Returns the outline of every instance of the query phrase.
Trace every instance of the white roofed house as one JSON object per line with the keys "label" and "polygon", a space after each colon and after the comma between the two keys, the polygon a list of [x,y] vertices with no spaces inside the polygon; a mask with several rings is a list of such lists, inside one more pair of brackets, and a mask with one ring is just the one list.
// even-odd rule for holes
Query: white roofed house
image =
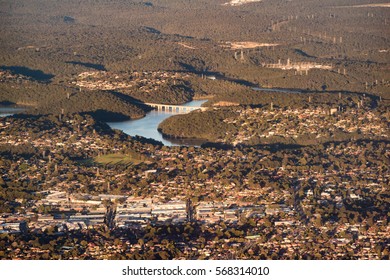
{"label": "white roofed house", "polygon": [[15,233],[19,233],[26,232],[27,230],[27,222],[25,221],[21,221],[23,222],[16,222],[4,223],[0,224],[0,234],[2,233],[6,233],[10,234]]}

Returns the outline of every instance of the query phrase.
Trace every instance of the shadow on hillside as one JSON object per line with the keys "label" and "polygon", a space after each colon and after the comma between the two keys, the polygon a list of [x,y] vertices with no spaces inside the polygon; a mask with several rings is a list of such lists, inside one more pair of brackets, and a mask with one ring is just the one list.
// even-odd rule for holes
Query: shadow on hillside
{"label": "shadow on hillside", "polygon": [[106,71],[106,69],[104,65],[100,64],[89,63],[77,61],[66,61],[65,63],[74,65],[78,65],[93,69],[100,71]]}
{"label": "shadow on hillside", "polygon": [[130,117],[121,113],[114,112],[103,109],[98,109],[98,110],[87,112],[80,113],[82,116],[82,114],[86,114],[90,115],[95,119],[99,121],[108,122],[126,121],[132,118],[130,118]]}
{"label": "shadow on hillside", "polygon": [[153,110],[152,106],[146,105],[144,101],[140,100],[128,95],[115,91],[110,91],[110,93],[119,98],[130,103],[135,105],[140,108],[146,112]]}
{"label": "shadow on hillside", "polygon": [[22,66],[0,66],[1,71],[2,70],[7,70],[11,72],[12,74],[17,75],[23,75],[37,81],[42,82],[49,83],[54,76],[55,75],[45,73],[41,70],[37,70]]}

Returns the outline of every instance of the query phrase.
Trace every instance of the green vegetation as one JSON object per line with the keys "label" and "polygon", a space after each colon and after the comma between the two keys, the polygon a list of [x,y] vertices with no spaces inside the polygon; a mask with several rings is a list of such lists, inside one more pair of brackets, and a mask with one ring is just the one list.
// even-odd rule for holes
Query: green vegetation
{"label": "green vegetation", "polygon": [[94,162],[104,165],[113,165],[113,166],[117,165],[121,165],[138,164],[143,162],[145,161],[140,158],[142,158],[141,156],[134,153],[133,155],[121,154],[112,154],[102,155],[94,158]]}
{"label": "green vegetation", "polygon": [[235,131],[236,129],[234,125],[230,125],[223,122],[223,119],[230,117],[234,117],[236,114],[232,109],[222,109],[221,110],[217,110],[201,112],[192,112],[188,114],[174,116],[163,121],[159,126],[159,131],[162,132],[165,137],[180,138],[191,138],[206,139],[210,141],[215,141],[224,136],[226,132]]}
{"label": "green vegetation", "polygon": [[[377,259],[389,259],[389,115],[389,45],[387,8],[352,8],[356,0],[337,0],[265,1],[234,7],[223,5],[227,0],[150,0],[146,1],[106,0],[83,1],[20,0],[0,2],[1,16],[0,23],[0,104],[27,106],[26,113],[0,119],[0,196],[1,230],[8,233],[0,234],[0,259],[26,258],[35,259]],[[207,98],[210,109],[172,117],[162,122],[158,129],[166,136],[180,138],[199,138],[210,141],[201,147],[163,146],[160,142],[127,135],[111,128],[103,122],[141,118],[151,109],[142,103],[182,104],[195,98]],[[163,202],[180,201],[181,215],[153,216],[147,205],[150,199],[164,211]],[[69,215],[86,215],[98,212],[102,220],[90,227],[89,221],[70,221]],[[20,220],[32,227],[15,234],[6,226]],[[120,211],[128,212],[115,226],[115,218]],[[274,45],[248,48],[249,43]],[[277,92],[266,91],[267,88],[283,89]],[[250,213],[244,210],[253,206],[256,210]],[[208,207],[219,203],[222,209]],[[202,209],[211,213],[202,217]]]}
{"label": "green vegetation", "polygon": [[[234,81],[268,87],[303,89],[313,92],[334,92],[369,93],[388,98],[388,69],[386,65],[388,40],[384,35],[386,28],[386,9],[375,9],[374,17],[367,17],[370,8],[338,8],[355,4],[352,0],[322,2],[318,0],[303,4],[290,1],[280,6],[278,1],[267,1],[235,7],[222,6],[223,1],[190,1],[180,0],[166,1],[132,2],[121,0],[107,2],[103,0],[94,3],[74,0],[58,2],[39,0],[0,4],[4,15],[1,20],[0,30],[4,39],[0,47],[1,70],[14,75],[11,80],[2,77],[0,85],[0,101],[35,106],[34,114],[48,113],[59,114],[63,108],[66,113],[91,112],[103,120],[141,118],[148,110],[133,101],[180,104],[190,100],[195,96],[216,95],[215,102],[224,101],[246,104],[264,104],[261,99],[247,87],[224,81],[213,81],[194,76],[188,81],[170,81],[159,89],[146,92],[137,88],[117,92],[81,91],[71,83],[79,73],[89,71],[106,71],[113,74],[149,71],[169,71],[208,76],[213,75],[224,76]],[[307,75],[298,75],[296,71],[265,68],[264,64],[286,62],[288,58],[293,63],[314,63],[334,66],[332,70],[310,70]],[[274,47],[259,47],[243,50],[242,60],[239,50],[231,50],[225,42],[239,42],[243,41],[280,44]],[[171,22],[171,16],[175,15],[175,23]],[[300,103],[300,99],[293,103]]]}
{"label": "green vegetation", "polygon": [[[388,259],[385,230],[388,223],[388,172],[389,160],[386,154],[390,144],[388,140],[376,141],[370,140],[335,142],[303,147],[296,145],[284,146],[280,144],[222,149],[186,147],[162,147],[137,140],[116,131],[86,115],[64,115],[61,120],[54,116],[27,117],[8,117],[1,120],[0,188],[1,212],[7,215],[24,215],[25,212],[52,215],[60,213],[59,206],[34,206],[43,194],[38,193],[49,190],[63,191],[69,195],[108,194],[167,200],[177,197],[189,197],[195,206],[201,202],[221,202],[231,199],[236,203],[257,203],[271,211],[260,217],[240,217],[237,224],[221,221],[205,225],[198,223],[170,224],[154,224],[126,229],[96,226],[92,229],[65,231],[59,227],[51,226],[42,231],[38,228],[19,235],[7,234],[0,236],[1,248],[12,248],[16,250],[0,250],[0,258],[8,259],[17,257],[35,259],[71,259],[98,259],[109,256],[114,259],[169,259],[176,258],[201,259],[229,259],[233,256],[244,259],[336,259],[341,258],[356,259],[366,257],[378,259]],[[299,248],[306,250],[304,255],[285,250],[286,245],[280,237],[282,234]],[[351,253],[350,244],[341,246],[336,245],[341,240],[351,240],[356,247]],[[15,146],[7,144],[22,138],[29,144]],[[293,221],[295,226],[276,226],[276,222]],[[89,165],[79,164],[80,160],[87,160],[92,158],[96,159]],[[224,245],[227,238],[234,246]],[[281,207],[289,208],[288,212],[280,211]],[[251,242],[246,236],[257,236]],[[117,204],[125,202],[120,199],[113,202]],[[196,252],[186,248],[199,248]],[[133,164],[137,159],[143,162]],[[359,226],[359,232],[354,231]]]}

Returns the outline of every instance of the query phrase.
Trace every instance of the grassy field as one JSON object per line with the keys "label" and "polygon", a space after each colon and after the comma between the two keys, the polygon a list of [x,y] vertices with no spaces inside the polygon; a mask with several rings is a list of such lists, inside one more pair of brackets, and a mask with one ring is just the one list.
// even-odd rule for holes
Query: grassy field
{"label": "grassy field", "polygon": [[133,164],[138,164],[144,161],[137,159],[129,155],[123,154],[108,154],[106,155],[99,156],[94,158],[94,162],[99,164],[108,165],[113,165],[122,164],[126,165]]}

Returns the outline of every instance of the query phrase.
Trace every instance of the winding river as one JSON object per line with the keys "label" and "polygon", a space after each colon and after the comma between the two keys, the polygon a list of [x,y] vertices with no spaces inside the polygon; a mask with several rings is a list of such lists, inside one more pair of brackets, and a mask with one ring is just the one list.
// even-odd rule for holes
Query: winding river
{"label": "winding river", "polygon": [[[146,114],[144,118],[133,120],[117,122],[108,122],[107,124],[114,129],[118,129],[131,136],[140,136],[153,139],[157,141],[161,141],[165,146],[177,146],[181,145],[190,146],[199,146],[206,141],[198,139],[167,139],[163,137],[161,133],[157,130],[160,123],[164,120],[176,114],[175,113],[169,112],[165,112],[153,110]],[[19,113],[25,110],[24,108],[4,107],[0,107],[0,117],[8,116],[17,113]],[[253,87],[253,90],[260,91],[284,92],[299,93],[302,91],[297,90],[270,88],[265,88]],[[206,102],[208,100],[195,100],[184,104],[181,106],[197,107]]]}
{"label": "winding river", "polygon": [[[106,123],[113,129],[118,129],[131,136],[141,136],[147,138],[151,138],[158,141],[161,141],[164,145],[169,146],[185,145],[188,146],[198,146],[205,141],[194,139],[165,139],[162,135],[157,129],[160,123],[167,118],[175,115],[175,113],[169,112],[163,112],[154,110],[148,113],[147,113],[145,117],[140,119],[134,120],[125,121],[117,122],[110,122]],[[184,104],[180,106],[198,107],[208,100],[195,100]]]}

